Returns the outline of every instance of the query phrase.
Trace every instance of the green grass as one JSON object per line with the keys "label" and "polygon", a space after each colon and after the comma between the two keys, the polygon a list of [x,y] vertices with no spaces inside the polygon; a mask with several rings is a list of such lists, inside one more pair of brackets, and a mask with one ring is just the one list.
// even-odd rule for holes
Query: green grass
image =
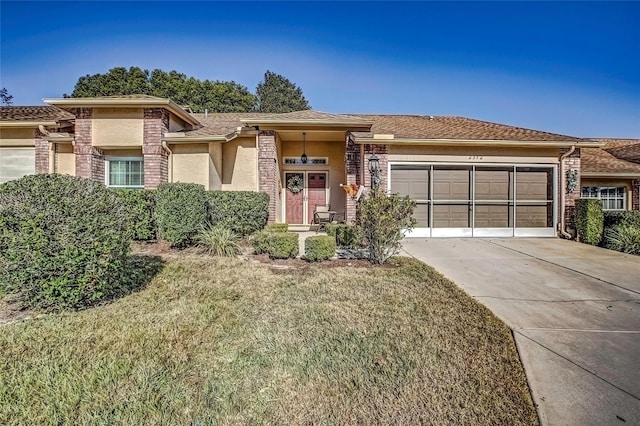
{"label": "green grass", "polygon": [[0,326],[0,424],[301,424],[372,424],[460,423],[483,424],[534,424],[538,421],[509,329],[484,308],[430,268],[412,259],[393,259],[390,266],[370,268],[309,266],[277,272],[267,265],[226,258],[203,259],[185,254],[168,259],[164,268],[146,288],[109,305],[73,313],[56,314]]}

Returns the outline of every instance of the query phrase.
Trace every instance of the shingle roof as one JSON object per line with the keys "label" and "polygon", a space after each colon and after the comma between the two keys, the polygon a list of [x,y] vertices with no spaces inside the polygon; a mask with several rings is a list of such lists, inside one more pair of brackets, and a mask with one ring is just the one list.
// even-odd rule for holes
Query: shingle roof
{"label": "shingle roof", "polygon": [[623,139],[603,138],[593,140],[605,143],[604,149],[611,154],[618,158],[628,161],[640,163],[640,139]]}
{"label": "shingle roof", "polygon": [[616,157],[605,149],[599,148],[581,148],[581,168],[583,173],[596,173],[629,174],[640,175],[640,164],[633,163]]}
{"label": "shingle roof", "polygon": [[68,112],[54,106],[4,106],[0,108],[0,121],[47,121],[70,120],[75,119],[74,115]]}
{"label": "shingle roof", "polygon": [[468,118],[451,116],[394,115],[368,115],[364,114],[359,116],[373,121],[371,132],[357,132],[353,134],[358,137],[369,138],[376,134],[393,134],[395,139],[438,139],[489,140],[538,141],[582,142],[584,139],[563,135],[511,126]]}

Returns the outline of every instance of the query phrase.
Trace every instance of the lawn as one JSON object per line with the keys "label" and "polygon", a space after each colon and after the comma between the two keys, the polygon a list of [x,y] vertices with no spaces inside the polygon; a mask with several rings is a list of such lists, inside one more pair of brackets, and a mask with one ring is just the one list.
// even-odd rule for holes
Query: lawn
{"label": "lawn", "polygon": [[304,265],[282,270],[247,259],[209,258],[186,253],[166,256],[164,268],[145,288],[108,305],[73,313],[51,314],[0,326],[0,425],[27,424],[349,424],[445,424],[537,424],[537,417],[511,334],[502,322],[432,269],[410,258],[393,259],[390,266],[374,267]]}

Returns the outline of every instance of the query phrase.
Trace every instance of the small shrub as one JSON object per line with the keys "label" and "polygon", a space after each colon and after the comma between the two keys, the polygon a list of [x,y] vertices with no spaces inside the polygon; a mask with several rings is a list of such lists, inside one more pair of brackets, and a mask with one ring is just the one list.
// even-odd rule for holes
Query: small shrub
{"label": "small shrub", "polygon": [[576,199],[575,220],[577,233],[579,241],[592,245],[598,245],[602,239],[604,220],[602,201],[597,199],[582,198],[577,200]]}
{"label": "small shrub", "polygon": [[155,198],[155,190],[133,189],[112,189],[116,194],[125,206],[130,218],[129,222],[133,235],[134,240],[143,241],[156,240],[156,226],[154,218]]}
{"label": "small shrub", "polygon": [[131,231],[128,225],[129,214],[116,195],[102,184],[86,179],[64,175],[44,174],[29,176],[0,185],[0,286],[3,292],[17,294],[24,306],[51,309],[71,309],[89,306],[119,294],[123,285],[131,239]]}
{"label": "small shrub", "polygon": [[305,255],[306,259],[313,262],[327,260],[335,255],[336,247],[336,242],[334,236],[316,236],[308,237],[305,241]]}
{"label": "small shrub", "polygon": [[634,225],[632,226],[640,227],[640,210],[634,210],[628,211],[604,211],[604,229],[623,224]]}
{"label": "small shrub", "polygon": [[263,229],[268,220],[268,210],[269,198],[267,194],[258,192],[246,191],[208,191],[209,211],[209,220],[212,225],[224,225],[236,233],[243,235],[248,235]]}
{"label": "small shrub", "polygon": [[350,249],[359,247],[361,238],[360,239],[359,229],[353,225],[345,224],[327,224],[325,228],[327,235],[334,237],[338,247]]}
{"label": "small shrub", "polygon": [[271,258],[283,259],[286,258],[295,258],[299,253],[299,249],[298,234],[286,232],[276,232],[262,231],[255,234],[253,240],[253,245],[256,253],[261,254],[266,253]]}
{"label": "small shrub", "polygon": [[166,183],[159,186],[156,192],[156,206],[154,214],[157,226],[159,237],[177,247],[184,247],[192,243],[196,234],[207,225],[207,195],[203,185],[188,183]]}
{"label": "small shrub", "polygon": [[607,248],[629,254],[640,254],[640,227],[625,223],[606,229],[604,236],[604,244]]}
{"label": "small shrub", "polygon": [[264,230],[272,232],[288,232],[288,224],[286,223],[274,223],[267,225],[264,229]]}
{"label": "small shrub", "polygon": [[370,192],[368,196],[360,201],[357,206],[358,211],[357,224],[368,248],[370,262],[378,264],[384,263],[392,256],[397,253],[401,245],[400,242],[404,236],[402,232],[403,229],[410,230],[415,226],[416,221],[412,217],[416,203],[408,197],[395,194],[389,196],[379,188]]}
{"label": "small shrub", "polygon": [[226,227],[221,225],[216,225],[205,229],[196,236],[196,240],[200,248],[209,255],[231,257],[237,255],[240,251],[240,246],[238,240],[238,236],[233,231]]}

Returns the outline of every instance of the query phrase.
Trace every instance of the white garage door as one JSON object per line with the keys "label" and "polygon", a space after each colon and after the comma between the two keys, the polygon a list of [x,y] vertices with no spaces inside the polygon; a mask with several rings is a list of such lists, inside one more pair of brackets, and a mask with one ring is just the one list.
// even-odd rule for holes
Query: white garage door
{"label": "white garage door", "polygon": [[35,174],[35,149],[31,147],[8,148],[4,147],[0,149],[0,183],[6,182],[10,180],[18,179],[29,174]]}

